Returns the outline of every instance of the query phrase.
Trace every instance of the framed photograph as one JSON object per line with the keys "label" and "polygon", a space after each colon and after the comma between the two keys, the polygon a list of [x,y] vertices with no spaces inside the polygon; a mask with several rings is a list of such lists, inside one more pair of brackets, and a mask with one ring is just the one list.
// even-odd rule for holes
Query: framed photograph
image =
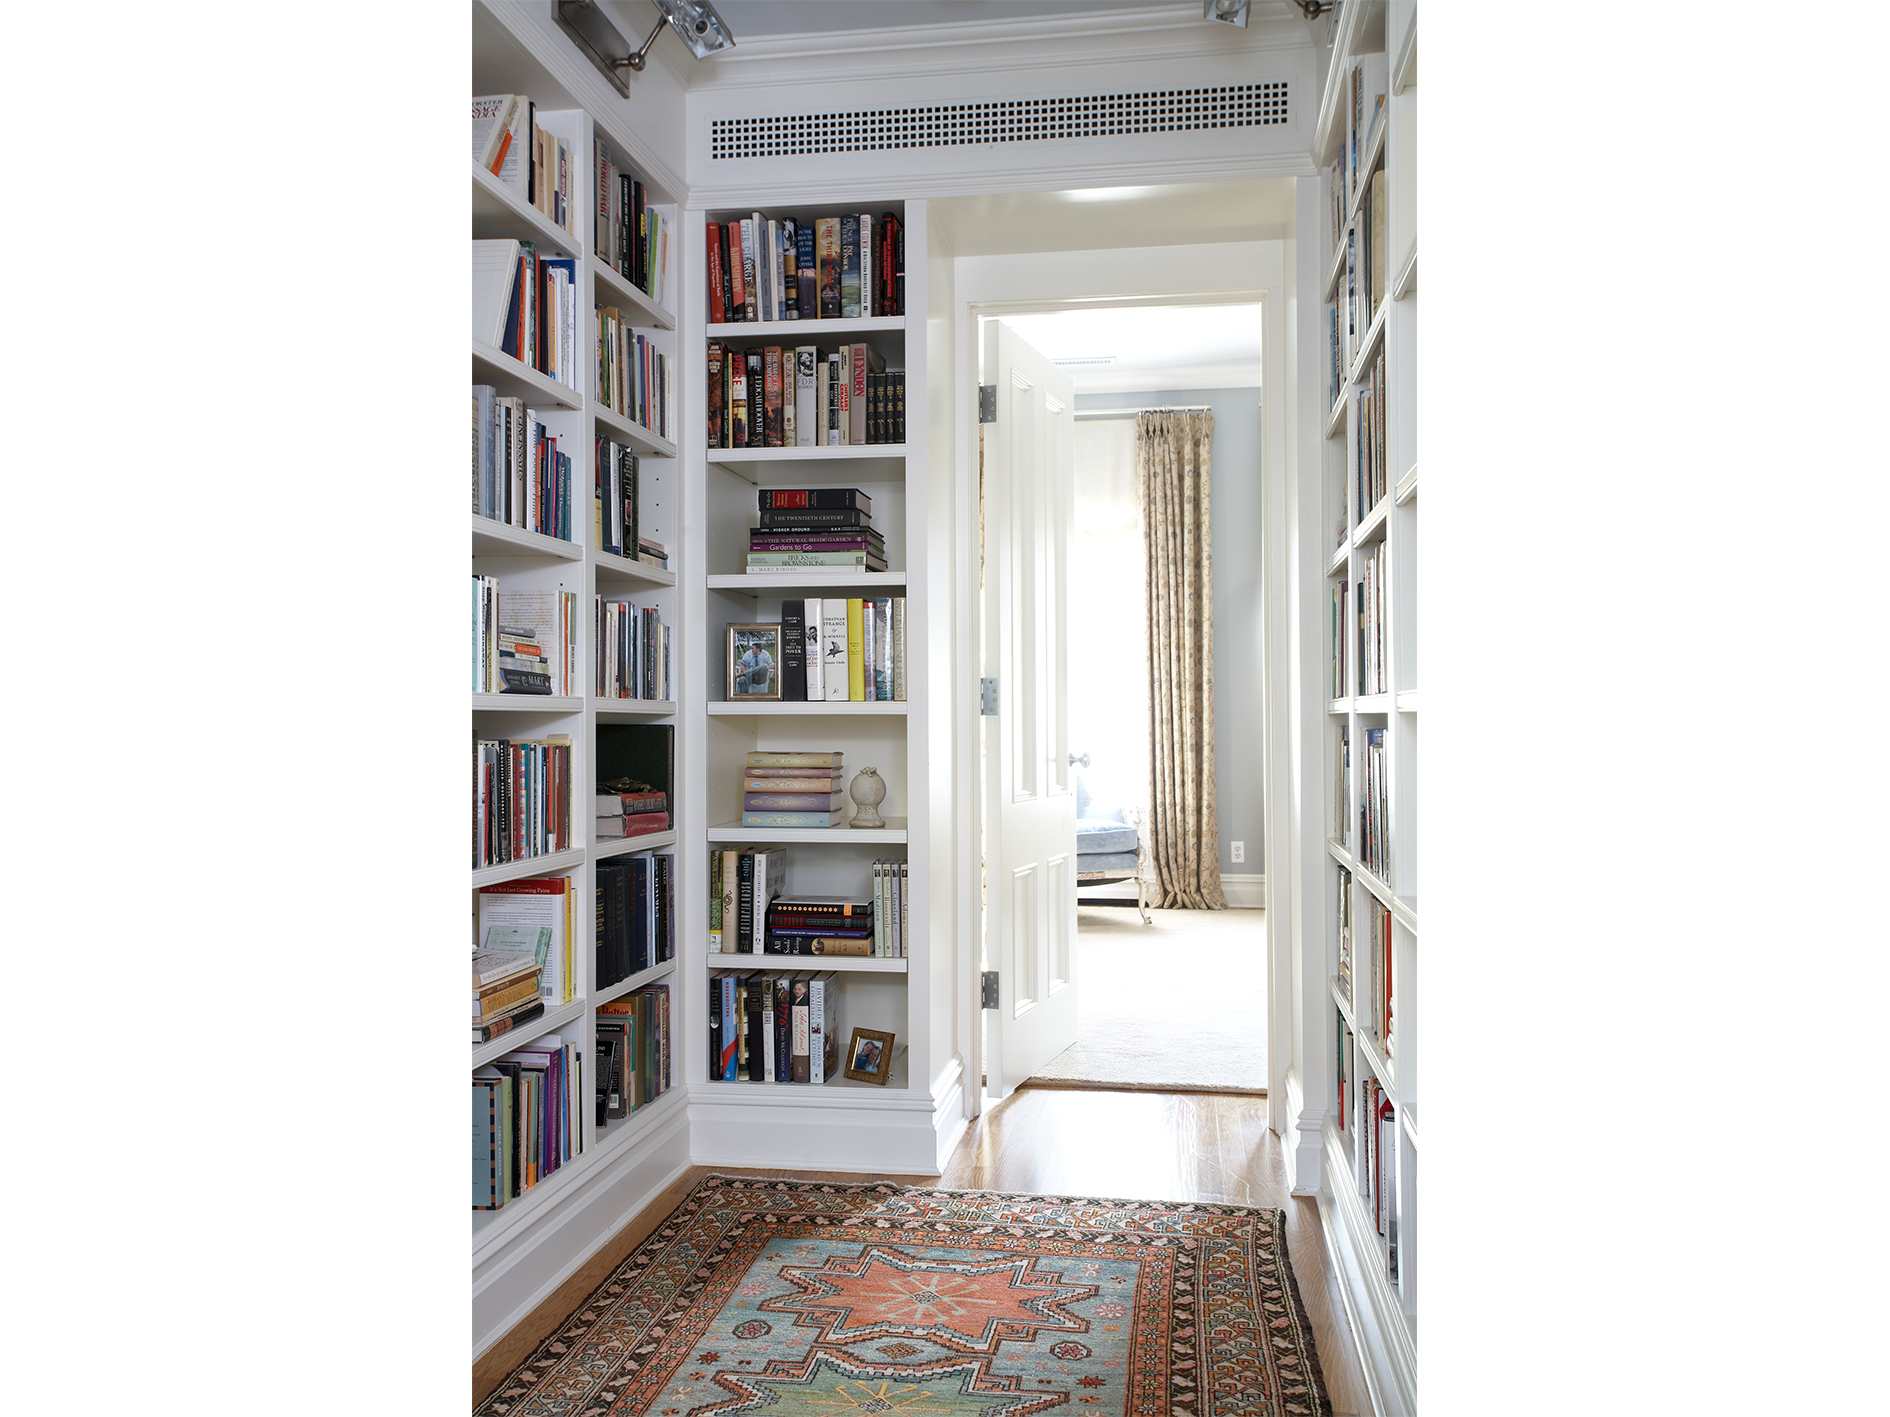
{"label": "framed photograph", "polygon": [[844,1075],[849,1079],[885,1086],[889,1078],[895,1049],[895,1038],[894,1034],[863,1028],[854,1028],[848,1047]]}
{"label": "framed photograph", "polygon": [[780,700],[781,628],[779,624],[732,624],[727,625],[727,685],[726,696],[729,701],[773,701]]}

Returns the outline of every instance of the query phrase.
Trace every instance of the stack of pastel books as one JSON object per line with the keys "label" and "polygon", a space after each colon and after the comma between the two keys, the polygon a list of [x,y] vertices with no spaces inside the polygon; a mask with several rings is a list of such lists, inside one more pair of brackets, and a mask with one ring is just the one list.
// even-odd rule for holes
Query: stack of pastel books
{"label": "stack of pastel books", "polygon": [[759,751],[746,754],[742,826],[773,828],[823,828],[842,825],[845,796],[841,752],[777,752]]}

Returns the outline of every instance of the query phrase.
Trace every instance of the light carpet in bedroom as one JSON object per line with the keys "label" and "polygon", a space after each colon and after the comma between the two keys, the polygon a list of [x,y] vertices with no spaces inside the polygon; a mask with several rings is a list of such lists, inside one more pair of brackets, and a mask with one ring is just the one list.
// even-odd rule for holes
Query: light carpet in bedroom
{"label": "light carpet in bedroom", "polygon": [[1264,1094],[1266,1076],[1264,911],[1248,909],[1219,911],[1151,910],[1152,925],[1143,925],[1135,908],[1079,905],[1077,946],[1078,1040],[1026,1082],[1025,1086],[1084,1087],[1157,1091],[1202,1091]]}

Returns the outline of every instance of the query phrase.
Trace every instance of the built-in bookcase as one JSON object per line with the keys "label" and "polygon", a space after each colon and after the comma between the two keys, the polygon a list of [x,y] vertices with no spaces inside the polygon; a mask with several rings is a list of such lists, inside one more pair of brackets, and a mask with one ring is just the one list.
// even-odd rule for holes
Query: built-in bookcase
{"label": "built-in bookcase", "polygon": [[[923,395],[907,400],[907,438],[902,444],[719,448],[684,453],[696,484],[689,556],[701,597],[703,634],[691,650],[701,728],[686,790],[704,807],[688,853],[689,967],[693,976],[812,967],[835,969],[841,1050],[857,1026],[893,1033],[898,1044],[891,1076],[884,1087],[838,1077],[821,1086],[708,1081],[707,1036],[685,1062],[692,1093],[692,1142],[706,1159],[781,1165],[799,1161],[844,1169],[931,1170],[937,1162],[928,1079],[912,1060],[928,1057],[926,990],[929,884],[924,878],[928,817],[925,763],[927,590],[925,413]],[[912,391],[925,389],[926,203],[862,199],[808,205],[764,201],[691,214],[685,274],[704,318],[692,323],[688,367],[694,411],[704,410],[709,342],[734,350],[781,346],[791,359],[797,345],[870,344]],[[708,322],[707,224],[739,221],[759,211],[764,221],[893,212],[905,235],[906,315],[732,323]],[[872,896],[871,865],[875,860],[907,860],[910,888],[906,958],[812,960],[707,951],[710,852],[734,845],[785,845],[788,892]],[[906,603],[907,695],[905,701],[731,702],[727,699],[726,625],[780,622],[784,599],[904,596]],[[748,532],[759,523],[758,492],[768,488],[857,488],[871,497],[871,521],[884,540],[888,569],[882,573],[830,569],[747,571]],[[874,767],[885,781],[884,828],[753,829],[742,825],[743,770],[748,752],[841,750],[846,784],[864,767]]]}
{"label": "built-in bookcase", "polygon": [[1337,15],[1314,151],[1321,165],[1322,325],[1326,346],[1323,493],[1328,608],[1324,930],[1331,1007],[1323,1209],[1328,1239],[1340,1252],[1349,1299],[1381,1411],[1416,1411],[1415,1340],[1420,1263],[1420,1009],[1418,764],[1419,760],[1416,230],[1415,225],[1416,5],[1350,0]]}
{"label": "built-in bookcase", "polygon": [[[568,591],[577,595],[577,675],[573,693],[555,698],[485,693],[472,695],[474,739],[566,736],[572,745],[569,848],[558,853],[473,871],[470,934],[475,932],[479,887],[504,881],[562,876],[573,880],[573,998],[515,1031],[473,1048],[474,1068],[516,1049],[564,1040],[576,1044],[580,1154],[499,1209],[472,1211],[476,1338],[515,1317],[519,1301],[542,1281],[529,1262],[500,1285],[533,1226],[551,1226],[560,1207],[581,1204],[655,1126],[683,1117],[685,1068],[678,1033],[694,1008],[675,955],[602,990],[595,975],[595,878],[599,862],[634,851],[677,854],[679,831],[602,842],[593,835],[592,801],[598,726],[620,723],[681,723],[677,702],[599,697],[594,610],[599,598],[652,605],[671,627],[674,652],[683,653],[695,637],[681,621],[677,579],[683,552],[677,443],[604,404],[598,387],[594,308],[613,306],[649,345],[675,360],[681,230],[672,231],[668,287],[648,295],[594,251],[597,182],[593,156],[600,140],[619,166],[643,177],[651,202],[675,209],[678,198],[638,161],[646,153],[596,91],[566,40],[518,6],[472,3],[472,94],[520,93],[535,101],[539,125],[564,137],[579,165],[570,230],[553,221],[474,163],[471,170],[472,237],[529,240],[540,253],[577,261],[576,386],[555,380],[475,338],[471,382],[526,401],[571,458],[571,540],[554,538],[472,514],[472,574],[498,576],[501,589]],[[594,1104],[597,1008],[635,989],[667,982],[671,998],[671,1090],[631,1115],[599,1127]],[[595,526],[594,465],[597,438],[629,446],[638,455],[641,532],[669,549],[668,568],[602,549]],[[672,789],[671,821],[688,820],[689,804]],[[678,856],[674,892],[678,905],[684,892]]]}

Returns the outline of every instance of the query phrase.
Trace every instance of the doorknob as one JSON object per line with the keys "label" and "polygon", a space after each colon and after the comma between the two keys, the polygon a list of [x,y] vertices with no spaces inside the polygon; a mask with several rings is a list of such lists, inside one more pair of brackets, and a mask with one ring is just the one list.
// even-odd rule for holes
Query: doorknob
{"label": "doorknob", "polygon": [[1072,766],[1082,766],[1086,768],[1090,767],[1090,756],[1087,752],[1079,757],[1071,753],[1068,758],[1068,764]]}

